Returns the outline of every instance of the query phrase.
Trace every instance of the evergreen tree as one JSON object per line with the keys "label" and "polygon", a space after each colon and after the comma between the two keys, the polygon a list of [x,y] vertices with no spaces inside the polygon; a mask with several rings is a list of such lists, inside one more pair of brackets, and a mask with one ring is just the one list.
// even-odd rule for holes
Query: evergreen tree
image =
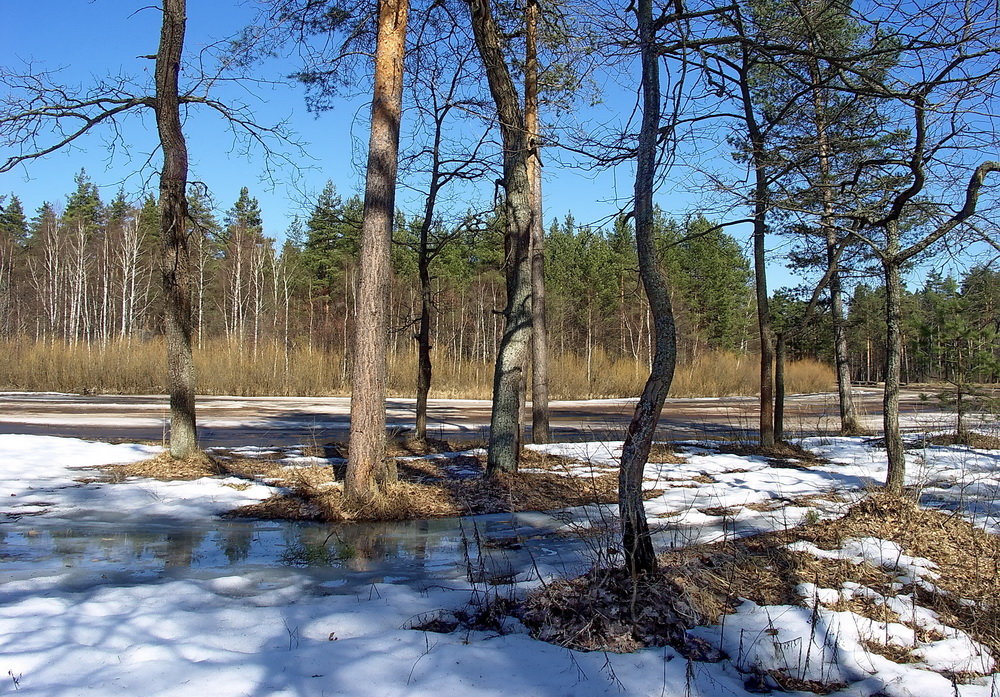
{"label": "evergreen tree", "polygon": [[5,206],[0,206],[0,234],[10,240],[21,248],[27,244],[29,233],[29,225],[20,200],[16,195],[12,195]]}

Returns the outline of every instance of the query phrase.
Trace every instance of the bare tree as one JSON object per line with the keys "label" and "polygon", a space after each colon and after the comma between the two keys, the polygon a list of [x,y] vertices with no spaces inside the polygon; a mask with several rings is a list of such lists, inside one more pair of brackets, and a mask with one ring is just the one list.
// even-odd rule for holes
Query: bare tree
{"label": "bare tree", "polygon": [[196,90],[206,89],[214,80],[202,73],[191,89],[180,92],[179,84],[186,20],[186,0],[163,0],[160,43],[155,57],[154,94],[145,93],[126,78],[100,82],[82,94],[56,84],[48,72],[0,70],[0,83],[11,92],[0,111],[0,143],[14,151],[0,160],[0,173],[68,146],[100,126],[113,127],[116,141],[123,137],[117,126],[126,115],[138,109],[152,109],[155,115],[163,161],[160,179],[161,276],[164,296],[164,329],[167,340],[167,371],[171,410],[170,452],[174,458],[184,458],[196,452],[195,381],[191,347],[191,290],[190,241],[186,233],[187,205],[185,194],[188,166],[181,116],[181,105],[202,104],[221,114],[235,128],[240,130],[259,143],[268,135],[277,135],[281,132],[256,125],[245,110],[224,103]]}
{"label": "bare tree", "polygon": [[[454,17],[443,27],[433,12],[421,17],[414,38],[407,77],[415,120],[410,136],[409,152],[402,155],[400,164],[404,179],[426,180],[426,184],[413,187],[424,196],[423,212],[416,222],[416,239],[397,236],[397,241],[410,248],[416,255],[420,300],[415,336],[418,352],[415,431],[417,440],[427,439],[427,407],[433,372],[431,324],[436,311],[432,267],[447,247],[466,231],[478,216],[469,214],[468,200],[457,224],[446,224],[446,192],[463,182],[479,180],[496,167],[493,149],[488,147],[488,129],[481,127],[483,104],[480,98],[478,76],[474,74],[473,51],[467,47],[468,36],[454,27]],[[473,120],[477,122],[470,130],[461,126]]]}
{"label": "bare tree", "polygon": [[[893,136],[881,153],[858,162],[852,175],[838,185],[852,195],[853,207],[842,216],[855,223],[855,235],[865,243],[880,267],[885,287],[886,350],[883,425],[888,461],[886,489],[901,493],[905,476],[905,456],[899,422],[899,393],[901,374],[903,268],[949,236],[972,229],[989,174],[1000,172],[1000,163],[982,158],[982,151],[996,152],[999,144],[993,124],[1000,116],[1000,20],[993,7],[975,3],[958,6],[942,1],[904,12],[894,7],[886,19],[870,20],[869,31],[878,38],[869,50],[893,54],[895,66],[889,74],[865,69],[864,63],[852,58],[830,59],[841,83],[837,89],[876,100],[887,118],[883,130]],[[995,229],[995,224],[978,221]]]}

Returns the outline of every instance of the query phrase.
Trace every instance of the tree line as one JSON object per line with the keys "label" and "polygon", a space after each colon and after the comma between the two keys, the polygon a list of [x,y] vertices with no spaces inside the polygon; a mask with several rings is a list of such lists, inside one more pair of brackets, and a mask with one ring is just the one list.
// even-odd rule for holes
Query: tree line
{"label": "tree line", "polygon": [[[302,217],[291,222],[281,244],[263,230],[259,203],[245,187],[229,208],[218,212],[211,194],[201,186],[189,188],[189,232],[193,250],[192,324],[195,344],[224,337],[252,353],[263,343],[328,350],[341,356],[346,375],[351,357],[349,340],[357,310],[357,262],[362,206],[359,196],[341,197],[329,182]],[[0,199],[1,336],[70,343],[144,340],[162,333],[162,297],[155,278],[160,241],[156,198],[119,191],[111,201],[102,201],[98,186],[82,171],[76,175],[74,189],[60,201],[44,202],[31,216],[24,211],[19,197],[11,192]],[[590,371],[595,354],[649,363],[651,338],[648,308],[639,284],[632,225],[622,216],[607,229],[578,224],[571,214],[551,221],[545,233],[549,262],[545,273],[550,305],[549,338],[556,353],[583,357]],[[658,210],[657,241],[675,284],[672,291],[684,337],[680,352],[684,362],[710,351],[748,352],[753,349],[751,271],[738,241],[720,230],[698,235],[712,225],[702,218],[679,223]],[[446,241],[431,264],[432,339],[440,360],[469,360],[490,364],[501,336],[499,309],[503,304],[502,237],[496,216],[484,222],[470,218],[436,234]],[[391,262],[389,345],[394,354],[413,350],[421,301],[418,273],[419,218],[397,211]]]}

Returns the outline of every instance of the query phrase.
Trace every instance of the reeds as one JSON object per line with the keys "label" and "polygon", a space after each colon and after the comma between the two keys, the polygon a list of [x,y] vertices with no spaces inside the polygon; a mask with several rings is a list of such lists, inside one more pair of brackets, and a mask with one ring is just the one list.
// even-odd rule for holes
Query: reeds
{"label": "reeds", "polygon": [[[0,341],[0,388],[10,390],[137,394],[163,393],[164,387],[165,348],[162,340],[98,343],[36,342],[28,338]],[[287,347],[271,342],[251,347],[223,339],[213,339],[194,352],[199,394],[298,396],[348,395],[350,370],[341,353],[304,346]],[[550,366],[550,399],[573,399],[636,396],[649,374],[645,363],[611,357],[597,349],[588,357],[571,354],[555,355]],[[670,394],[675,397],[749,395],[757,393],[758,357],[731,353],[707,353],[677,368]],[[490,399],[493,365],[439,353],[434,356],[433,397]],[[786,368],[787,390],[791,393],[827,391],[832,388],[834,378],[830,367],[815,360],[792,361]],[[411,396],[415,391],[416,351],[406,351],[389,356],[388,391],[394,396]]]}

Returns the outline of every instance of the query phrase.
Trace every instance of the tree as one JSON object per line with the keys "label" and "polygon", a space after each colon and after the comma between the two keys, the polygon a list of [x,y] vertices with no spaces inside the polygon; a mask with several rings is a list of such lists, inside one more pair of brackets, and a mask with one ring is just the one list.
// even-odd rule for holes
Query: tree
{"label": "tree", "polygon": [[530,249],[532,216],[530,204],[530,180],[528,172],[528,145],[523,111],[503,53],[501,35],[488,0],[467,0],[475,40],[494,102],[503,145],[503,184],[505,195],[503,211],[506,285],[507,297],[503,313],[504,327],[494,373],[491,424],[487,461],[487,474],[492,475],[502,471],[516,471],[520,453],[520,410],[524,393],[531,333],[531,280]]}
{"label": "tree", "polygon": [[392,236],[403,82],[403,63],[409,7],[409,0],[380,0],[379,5],[375,60],[375,73],[363,222],[361,231],[359,276],[359,307],[354,339],[354,366],[352,380],[349,462],[345,482],[345,493],[349,500],[363,504],[377,497],[382,486],[394,479],[394,472],[385,462],[386,335],[387,331],[386,312],[390,249]]}
{"label": "tree", "polygon": [[16,305],[14,301],[14,274],[22,257],[28,234],[28,225],[21,202],[17,196],[11,196],[7,205],[0,196],[0,315],[4,318],[0,330],[3,335],[10,336],[15,334],[16,321],[14,316]]}
{"label": "tree", "polygon": [[[797,160],[797,166],[783,171],[782,195],[775,205],[790,212],[810,210],[810,221],[791,228],[808,248],[818,235],[824,252],[809,257],[808,266],[832,267],[828,285],[833,336],[832,342],[840,411],[841,433],[850,435],[862,432],[852,395],[840,267],[833,262],[840,242],[851,230],[842,230],[837,215],[846,206],[838,198],[837,180],[860,160],[875,153],[881,145],[871,137],[884,124],[873,100],[831,88],[838,83],[837,71],[831,67],[825,55],[843,56],[864,51],[866,38],[861,24],[852,14],[850,4],[817,2],[791,3],[780,1],[768,3],[783,17],[783,21],[772,16],[771,22],[779,26],[779,35],[797,52],[758,72],[756,94],[774,110],[781,110],[788,93],[801,94],[802,98],[784,110],[784,118],[774,127],[774,157],[781,161]],[[880,52],[858,63],[873,74],[885,73],[894,61],[891,53]]]}
{"label": "tree", "polygon": [[271,249],[264,236],[259,201],[250,195],[247,187],[242,187],[237,200],[226,215],[226,223],[220,240],[222,255],[221,263],[224,274],[226,328],[231,339],[235,339],[243,347],[248,336],[252,337],[252,345],[255,350],[259,339],[263,294],[263,275],[266,250]]}
{"label": "tree", "polygon": [[676,336],[671,302],[666,282],[658,265],[653,236],[653,200],[659,134],[661,127],[660,80],[652,0],[638,0],[635,10],[641,66],[642,116],[637,148],[633,216],[640,274],[654,319],[656,348],[650,373],[628,428],[623,446],[619,474],[619,510],[626,567],[633,576],[654,571],[657,565],[643,505],[642,492],[643,469],[647,461],[657,423],[672,380],[676,359]]}
{"label": "tree", "polygon": [[478,86],[471,53],[465,50],[467,36],[450,26],[445,27],[443,36],[437,19],[433,13],[424,16],[417,29],[416,44],[407,77],[416,120],[410,154],[403,157],[400,168],[413,176],[426,177],[426,186],[419,186],[424,196],[423,212],[414,219],[415,234],[397,236],[396,242],[415,254],[420,297],[415,336],[418,349],[415,421],[415,437],[424,442],[427,437],[427,406],[433,375],[431,326],[435,306],[432,268],[446,248],[475,226],[477,216],[469,210],[464,211],[460,222],[450,225],[443,222],[442,209],[446,192],[460,183],[482,179],[494,166],[492,154],[486,152],[488,129],[476,126],[467,134],[456,135],[456,125],[469,120],[468,115],[483,111],[481,101],[476,93],[468,94],[470,85]]}
{"label": "tree", "polygon": [[167,345],[167,367],[171,414],[170,453],[174,458],[182,459],[191,456],[197,449],[197,433],[195,407],[195,379],[192,349],[191,274],[189,240],[186,228],[188,218],[186,193],[188,168],[188,153],[182,127],[178,84],[186,23],[185,0],[164,0],[160,42],[155,69],[156,96],[154,109],[163,157],[159,189],[160,229],[162,248],[161,276],[165,302],[164,327]]}
{"label": "tree", "polygon": [[529,155],[527,163],[529,168],[531,220],[531,248],[530,252],[532,311],[532,440],[536,443],[547,443],[550,437],[549,424],[548,394],[549,390],[547,320],[545,298],[545,269],[544,236],[541,165],[541,136],[539,122],[539,103],[538,26],[540,10],[538,0],[527,0],[525,7],[525,20],[524,111],[528,142]]}
{"label": "tree", "polygon": [[[181,105],[201,104],[220,114],[235,129],[259,143],[269,136],[281,136],[281,130],[259,126],[244,109],[228,105],[205,94],[195,92],[195,86],[181,93],[179,86],[186,21],[186,0],[163,0],[159,47],[155,56],[154,93],[136,93],[125,76],[98,82],[87,91],[74,91],[56,83],[50,73],[21,74],[11,70],[0,70],[0,82],[11,92],[0,113],[0,143],[14,151],[0,162],[0,173],[68,146],[101,126],[114,124],[127,114],[139,109],[151,109],[155,116],[163,160],[159,186],[161,257],[160,265],[164,302],[164,330],[167,346],[167,377],[171,415],[170,452],[174,458],[184,458],[196,452],[195,380],[191,346],[191,274],[186,195],[188,163],[181,116]],[[214,82],[203,71],[194,70],[194,78],[203,77],[205,85]]]}
{"label": "tree", "polygon": [[905,478],[905,455],[899,424],[899,390],[901,378],[903,271],[906,264],[924,254],[945,237],[968,228],[975,220],[988,175],[1000,172],[1000,162],[976,159],[984,147],[997,150],[996,131],[983,127],[979,111],[995,108],[1000,82],[1000,20],[992,8],[973,5],[957,8],[945,3],[935,3],[901,16],[893,31],[886,33],[883,22],[876,25],[883,43],[875,42],[873,49],[898,55],[898,67],[889,76],[858,69],[856,61],[836,63],[846,90],[878,99],[889,123],[886,128],[903,134],[883,156],[862,161],[845,187],[865,185],[873,179],[881,182],[881,191],[854,194],[859,206],[847,216],[859,225],[855,235],[867,245],[881,269],[885,292],[885,366],[884,371],[883,424],[888,460],[886,489],[900,494]]}
{"label": "tree", "polygon": [[992,350],[997,341],[997,334],[987,307],[974,306],[972,293],[960,292],[958,284],[953,277],[942,278],[936,273],[932,273],[919,294],[923,317],[917,323],[920,357],[933,377],[944,380],[952,386],[952,391],[939,393],[938,399],[945,405],[954,409],[956,414],[955,442],[970,444],[970,434],[966,420],[967,414],[986,405],[987,395],[977,390],[974,383],[994,376],[1000,365]]}

